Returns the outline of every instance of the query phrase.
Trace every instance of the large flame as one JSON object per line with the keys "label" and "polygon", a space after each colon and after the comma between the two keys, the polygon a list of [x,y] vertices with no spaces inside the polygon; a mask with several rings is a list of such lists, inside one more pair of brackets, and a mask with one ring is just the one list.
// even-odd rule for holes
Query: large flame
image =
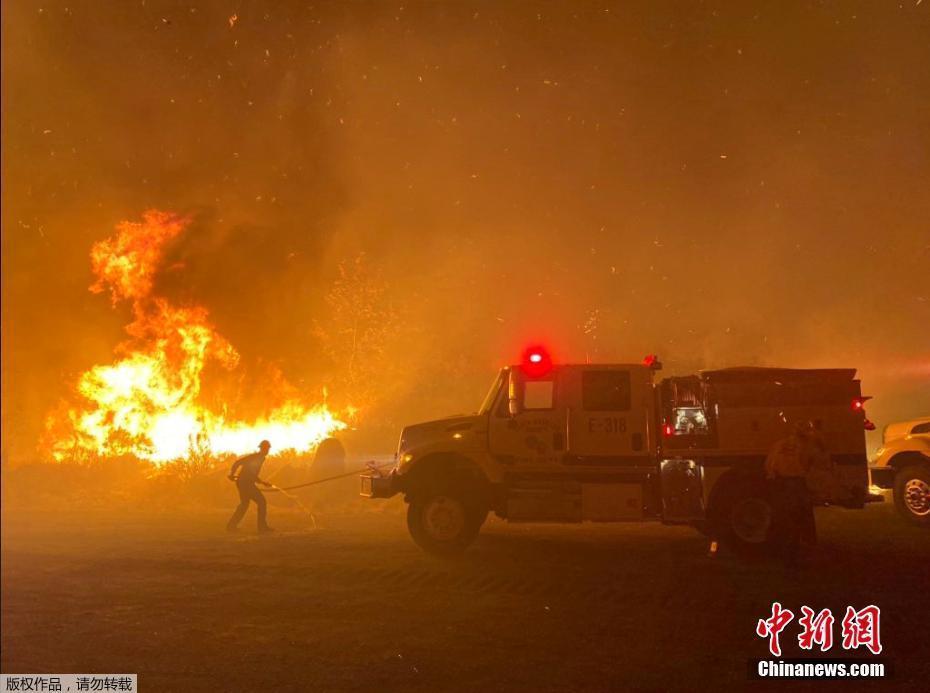
{"label": "large flame", "polygon": [[230,371],[238,366],[239,354],[209,323],[207,310],[201,306],[179,307],[153,293],[154,279],[162,264],[166,244],[187,229],[189,219],[160,211],[147,211],[141,223],[123,222],[117,226],[115,235],[94,245],[91,252],[92,267],[97,280],[90,288],[95,292],[109,291],[113,304],[130,301],[134,320],[125,328],[130,338],[116,349],[118,360],[111,364],[95,366],[81,375],[77,384],[78,404],[66,404],[47,420],[48,446],[55,459],[125,455],[130,454],[159,463],[205,453],[241,453],[253,450],[261,439],[270,439],[275,450],[309,451],[334,432],[347,427],[322,403],[310,406],[291,398],[254,422],[233,421],[223,412],[211,411],[199,403],[204,367],[212,362]]}

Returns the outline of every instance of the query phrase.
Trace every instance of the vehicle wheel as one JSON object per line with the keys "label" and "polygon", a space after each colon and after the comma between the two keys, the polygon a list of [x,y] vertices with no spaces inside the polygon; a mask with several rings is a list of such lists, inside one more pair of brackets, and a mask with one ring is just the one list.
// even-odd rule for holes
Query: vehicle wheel
{"label": "vehicle wheel", "polygon": [[911,465],[897,472],[894,485],[894,501],[897,509],[906,519],[919,526],[930,527],[930,467],[919,465]]}
{"label": "vehicle wheel", "polygon": [[410,500],[407,515],[408,528],[413,539],[423,549],[433,554],[444,555],[459,553],[469,546],[476,538],[487,514],[487,510],[455,490],[446,489],[418,494]]}
{"label": "vehicle wheel", "polygon": [[775,510],[766,486],[761,482],[733,484],[721,497],[716,499],[710,513],[712,522],[713,532],[717,538],[735,552],[744,555],[755,555],[768,551],[772,540],[775,521]]}

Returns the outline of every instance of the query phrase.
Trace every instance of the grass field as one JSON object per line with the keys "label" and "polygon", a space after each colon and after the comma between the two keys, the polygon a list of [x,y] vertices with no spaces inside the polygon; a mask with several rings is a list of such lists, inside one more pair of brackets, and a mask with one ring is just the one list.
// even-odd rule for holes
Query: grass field
{"label": "grass field", "polygon": [[[776,562],[744,563],[726,555],[707,558],[705,541],[689,529],[656,525],[511,525],[491,518],[473,548],[455,561],[426,557],[407,536],[400,499],[382,502],[351,498],[355,482],[351,478],[339,490],[347,499],[335,505],[315,503],[316,529],[307,516],[278,501],[270,511],[276,535],[257,537],[252,512],[238,535],[223,532],[226,510],[87,510],[71,505],[41,512],[5,502],[2,532],[2,668],[4,672],[138,672],[141,691],[506,690],[510,691],[711,690],[747,686],[747,659],[767,656],[766,643],[754,634],[756,620],[769,615],[773,599],[796,611],[803,605],[832,608],[839,622],[847,606],[881,606],[881,638],[895,677],[884,682],[840,681],[837,688],[924,688],[930,677],[927,586],[930,573],[930,534],[904,524],[888,503],[861,511],[817,510],[822,542],[806,568],[792,573]],[[782,635],[786,657],[798,654],[795,622]],[[784,681],[761,687],[814,688],[824,683]]]}

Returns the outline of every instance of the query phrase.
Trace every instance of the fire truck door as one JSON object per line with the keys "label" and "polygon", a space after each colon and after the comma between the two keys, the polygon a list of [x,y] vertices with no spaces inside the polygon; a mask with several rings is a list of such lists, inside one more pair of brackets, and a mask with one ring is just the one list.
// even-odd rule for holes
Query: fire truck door
{"label": "fire truck door", "polygon": [[525,466],[550,466],[560,462],[566,446],[566,413],[561,401],[558,373],[552,372],[543,377],[527,379],[521,383],[517,413],[510,413],[507,388],[502,388],[502,393],[490,415],[489,428],[489,447],[492,454],[501,464]]}
{"label": "fire truck door", "polygon": [[575,370],[564,388],[566,399],[572,403],[568,415],[568,448],[565,460],[566,464],[611,466],[620,465],[650,465],[653,432],[650,425],[654,408],[651,389],[648,385],[648,374],[637,369],[618,366],[591,366]]}

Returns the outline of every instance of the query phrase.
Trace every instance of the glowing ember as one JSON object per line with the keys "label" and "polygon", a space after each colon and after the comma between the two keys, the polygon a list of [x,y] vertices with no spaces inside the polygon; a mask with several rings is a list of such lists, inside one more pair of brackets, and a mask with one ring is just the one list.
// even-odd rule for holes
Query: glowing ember
{"label": "glowing ember", "polygon": [[239,453],[251,451],[262,438],[272,440],[275,450],[309,451],[325,438],[346,427],[323,403],[311,407],[292,399],[251,423],[230,419],[199,404],[202,371],[209,362],[231,371],[237,367],[240,355],[210,324],[204,307],[178,307],[152,293],[154,279],[163,261],[165,245],[184,231],[190,220],[173,214],[149,210],[141,223],[122,222],[113,237],[95,244],[91,251],[92,268],[98,280],[90,289],[95,292],[109,291],[114,305],[122,301],[132,301],[133,321],[125,328],[131,339],[117,347],[118,360],[111,364],[94,366],[79,378],[76,389],[81,401],[77,406],[65,406],[47,419],[47,447],[56,459],[130,454],[158,463],[186,457],[193,453]]}

